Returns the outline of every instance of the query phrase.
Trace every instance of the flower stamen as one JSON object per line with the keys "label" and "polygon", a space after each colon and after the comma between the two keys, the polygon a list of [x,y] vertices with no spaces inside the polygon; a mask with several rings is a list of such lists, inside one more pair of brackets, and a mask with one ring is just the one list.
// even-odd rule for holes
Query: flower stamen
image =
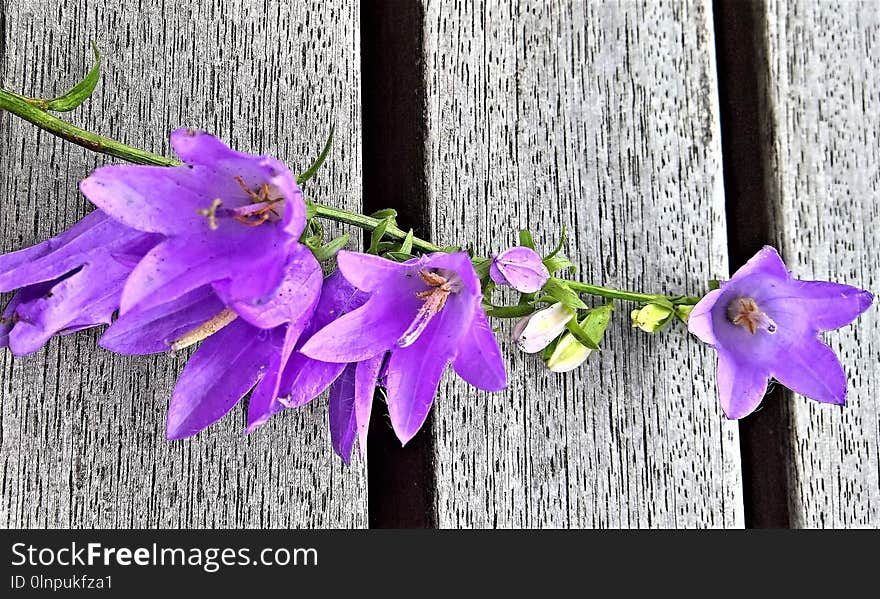
{"label": "flower stamen", "polygon": [[218,199],[214,199],[210,207],[206,209],[199,209],[198,212],[200,215],[205,216],[208,220],[209,229],[213,231],[218,230],[218,225],[216,217],[217,211],[222,205],[222,200]]}
{"label": "flower stamen", "polygon": [[224,327],[232,322],[237,318],[237,314],[233,310],[226,308],[218,314],[202,324],[198,327],[186,333],[169,344],[172,351],[176,351],[183,349],[203,340],[216,333]]}
{"label": "flower stamen", "polygon": [[407,347],[416,341],[427,326],[431,319],[443,309],[449,296],[455,289],[453,282],[438,273],[422,270],[417,273],[425,284],[429,286],[427,290],[416,293],[416,297],[424,301],[411,324],[398,341],[398,347]]}
{"label": "flower stamen", "polygon": [[746,328],[753,335],[761,328],[771,334],[775,333],[777,329],[777,325],[765,312],[761,311],[753,298],[749,297],[739,297],[731,301],[727,307],[727,315],[728,319],[732,324]]}

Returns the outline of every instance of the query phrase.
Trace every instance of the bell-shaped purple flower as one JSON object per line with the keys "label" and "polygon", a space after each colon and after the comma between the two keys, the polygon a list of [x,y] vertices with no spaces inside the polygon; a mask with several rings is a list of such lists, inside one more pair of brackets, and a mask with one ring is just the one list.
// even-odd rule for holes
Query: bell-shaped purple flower
{"label": "bell-shaped purple flower", "polygon": [[495,284],[509,286],[522,293],[534,293],[538,291],[546,284],[550,277],[550,273],[539,255],[529,247],[517,246],[504,251],[492,257],[490,268],[490,275]]}
{"label": "bell-shaped purple flower", "polygon": [[[209,284],[222,302],[251,324],[266,329],[283,324],[302,311],[296,295],[276,302],[290,261],[305,262],[307,249],[297,243],[307,221],[303,196],[288,168],[275,158],[238,153],[208,134],[188,129],[178,129],[171,134],[171,144],[185,164],[178,167],[116,165],[99,168],[80,184],[81,190],[88,199],[114,219],[136,230],[163,235],[164,240],[146,254],[128,277],[121,297],[121,316],[134,309],[147,310],[179,298]],[[308,304],[312,298],[304,298],[300,304]]]}
{"label": "bell-shaped purple flower", "polygon": [[766,246],[718,289],[709,292],[694,308],[688,319],[688,329],[703,341],[713,346],[718,352],[717,384],[721,405],[726,415],[732,419],[744,417],[756,409],[765,394],[769,378],[773,378],[794,391],[817,401],[841,405],[845,403],[847,383],[845,374],[833,351],[818,339],[819,332],[836,329],[850,323],[872,304],[873,295],[858,288],[830,282],[797,280],[792,277],[774,248]]}
{"label": "bell-shaped purple flower", "polygon": [[66,232],[35,246],[0,256],[0,291],[18,290],[0,317],[0,347],[9,347],[14,355],[25,355],[37,351],[53,334],[64,334],[111,322],[113,313],[119,308],[124,282],[140,259],[161,241],[162,235],[141,232],[116,222],[100,211],[95,211],[84,218]]}
{"label": "bell-shaped purple flower", "polygon": [[113,218],[162,240],[135,264],[122,288],[119,318],[109,327],[99,342],[105,348],[124,354],[144,354],[178,349],[203,341],[188,363],[173,392],[167,422],[167,437],[175,439],[193,435],[222,417],[253,388],[248,410],[248,431],[268,420],[279,395],[283,371],[303,330],[309,323],[321,292],[322,270],[309,249],[298,241],[307,221],[304,200],[292,174],[277,159],[236,153],[211,136],[190,130],[177,130],[171,136],[172,145],[185,164],[179,167],[115,166],[98,169],[80,185],[84,194]]}
{"label": "bell-shaped purple flower", "polygon": [[350,363],[369,362],[371,372],[378,372],[388,352],[386,385],[390,417],[397,436],[404,444],[413,437],[425,421],[443,373],[449,364],[467,382],[485,390],[496,391],[506,388],[506,374],[497,344],[481,306],[480,282],[467,254],[462,252],[452,254],[436,253],[401,263],[370,255],[341,251],[337,258],[339,270],[354,287],[370,295],[366,303],[324,327],[306,341],[301,350],[304,355],[323,362]]}

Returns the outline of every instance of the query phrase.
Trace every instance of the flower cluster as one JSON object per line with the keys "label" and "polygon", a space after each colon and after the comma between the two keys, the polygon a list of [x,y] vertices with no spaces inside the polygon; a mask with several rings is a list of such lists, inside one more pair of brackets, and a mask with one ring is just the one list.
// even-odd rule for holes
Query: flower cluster
{"label": "flower cluster", "polygon": [[[99,168],[81,183],[82,194],[98,208],[65,233],[38,245],[0,257],[0,291],[16,291],[0,317],[0,345],[20,356],[37,351],[51,336],[107,324],[99,345],[122,355],[176,351],[200,343],[175,385],[167,415],[168,439],[191,437],[224,416],[249,393],[246,431],[251,432],[281,410],[303,406],[328,390],[332,447],[347,463],[356,440],[364,451],[375,391],[383,388],[393,429],[404,444],[422,428],[447,366],[468,383],[485,391],[500,391],[508,385],[504,363],[488,317],[518,318],[512,335],[523,352],[542,355],[550,372],[568,372],[583,364],[602,341],[618,301],[635,302],[632,325],[653,334],[677,319],[718,352],[718,388],[722,408],[730,418],[743,417],[758,407],[770,378],[818,401],[843,404],[846,390],[846,376],[832,351],[818,340],[818,333],[848,324],[871,305],[873,296],[852,286],[792,279],[775,250],[766,247],[727,282],[703,297],[669,296],[622,291],[558,278],[559,271],[573,271],[575,265],[559,253],[565,237],[547,257],[539,255],[528,231],[521,232],[519,245],[485,259],[456,248],[438,248],[397,230],[390,214],[347,219],[374,232],[368,253],[342,250],[348,236],[324,244],[314,205],[306,201],[295,176],[276,158],[238,153],[208,134],[183,128],[171,134],[171,144],[183,163],[178,166],[119,165]],[[497,287],[508,287],[519,295],[516,305],[495,305],[492,295]],[[603,298],[595,305],[586,305],[583,294]],[[397,242],[383,239],[392,230]]]}

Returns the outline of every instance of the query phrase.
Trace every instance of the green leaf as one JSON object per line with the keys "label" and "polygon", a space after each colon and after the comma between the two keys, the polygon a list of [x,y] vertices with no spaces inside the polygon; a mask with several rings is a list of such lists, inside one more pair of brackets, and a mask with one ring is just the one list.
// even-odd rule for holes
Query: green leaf
{"label": "green leaf", "polygon": [[708,281],[708,285],[710,290],[716,290],[720,288],[720,283],[717,279],[712,279]]}
{"label": "green leaf", "polygon": [[413,241],[414,233],[412,229],[410,229],[400,247],[400,252],[406,254],[411,254],[412,250]]}
{"label": "green leaf", "polygon": [[444,246],[440,248],[442,252],[447,253],[454,253],[462,251],[462,248],[459,246]]}
{"label": "green leaf", "polygon": [[586,316],[579,324],[587,336],[598,345],[601,341],[604,335],[608,325],[614,308],[612,301],[604,305],[594,308],[589,311]]}
{"label": "green leaf", "polygon": [[562,336],[555,338],[550,344],[546,346],[542,352],[542,360],[546,362],[553,354],[562,337]]}
{"label": "green leaf", "polygon": [[576,320],[573,318],[567,322],[566,326],[568,330],[577,340],[581,344],[590,349],[594,350],[598,349],[598,345],[584,330]]}
{"label": "green leaf", "polygon": [[393,224],[396,224],[396,218],[398,214],[396,210],[392,209],[383,209],[368,215],[372,218],[379,220],[390,219]]}
{"label": "green leaf", "polygon": [[413,258],[416,257],[409,253],[396,251],[391,251],[383,254],[383,256],[396,261],[400,262],[404,262]]}
{"label": "green leaf", "polygon": [[580,298],[577,293],[570,289],[562,280],[555,278],[551,278],[545,286],[542,291],[557,301],[572,309],[588,309],[588,307]]}
{"label": "green leaf", "polygon": [[506,306],[496,306],[489,304],[485,304],[484,309],[487,315],[498,318],[518,318],[530,315],[535,311],[534,306],[528,305]]}
{"label": "green leaf", "polygon": [[550,273],[553,274],[562,270],[568,269],[572,273],[576,272],[576,267],[573,263],[563,256],[558,256],[554,257],[549,257],[543,260],[544,265],[545,265]]}
{"label": "green leaf", "polygon": [[488,277],[491,264],[491,259],[485,258],[481,258],[473,261],[473,265],[479,279],[482,280]]}
{"label": "green leaf", "polygon": [[547,264],[547,261],[554,258],[563,248],[566,240],[566,229],[563,224],[561,231],[560,239],[557,245],[551,253],[544,258],[544,263]]}
{"label": "green leaf", "polygon": [[345,246],[349,240],[349,234],[347,233],[334,239],[327,243],[322,245],[315,250],[313,250],[315,257],[320,263],[334,258],[339,250]]}
{"label": "green leaf", "polygon": [[371,239],[371,243],[367,253],[374,254],[378,254],[380,243],[385,234],[387,228],[391,222],[392,217],[388,216],[381,221],[372,232]]}
{"label": "green leaf", "polygon": [[296,177],[297,184],[302,185],[313,177],[322,165],[329,153],[332,143],[335,127],[331,126],[328,137],[320,154],[310,167],[303,173]]}
{"label": "green leaf", "polygon": [[91,43],[95,58],[95,63],[85,78],[64,94],[46,102],[45,109],[56,112],[67,112],[75,109],[92,95],[100,78],[100,54],[95,43]]}
{"label": "green leaf", "polygon": [[533,238],[531,232],[527,230],[521,230],[519,233],[519,245],[527,247],[533,250],[535,249]]}

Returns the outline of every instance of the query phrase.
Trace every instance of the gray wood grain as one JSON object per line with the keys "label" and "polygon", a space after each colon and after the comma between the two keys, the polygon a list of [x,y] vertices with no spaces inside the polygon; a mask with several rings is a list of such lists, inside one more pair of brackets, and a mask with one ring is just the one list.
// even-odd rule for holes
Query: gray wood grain
{"label": "gray wood grain", "polygon": [[[727,273],[725,227],[711,6],[709,2],[487,2],[432,0],[425,2],[430,188],[436,239],[443,243],[473,243],[480,253],[494,252],[515,244],[517,228],[532,228],[541,246],[551,249],[563,224],[572,233],[568,246],[585,281],[649,291],[702,292],[709,278]],[[629,305],[620,305],[602,352],[573,374],[553,375],[538,359],[518,353],[508,338],[510,324],[500,327],[511,378],[508,392],[487,395],[447,376],[436,406],[438,513],[443,527],[740,527],[743,517],[737,425],[724,418],[715,398],[714,355],[680,327],[654,337],[629,328]]]}
{"label": "gray wood grain", "polygon": [[[761,2],[768,67],[764,95],[768,148],[773,166],[769,184],[775,208],[779,246],[790,267],[802,278],[837,281],[880,292],[880,84],[880,56],[876,50],[880,35],[880,2]],[[853,325],[825,336],[842,361],[849,378],[848,405],[842,408],[818,404],[796,395],[791,400],[791,506],[794,525],[806,527],[880,527],[880,411],[877,404],[877,384],[880,379],[880,314],[876,304]]]}
{"label": "gray wood grain", "polygon": [[[186,356],[130,358],[115,356],[96,347],[94,331],[57,339],[33,357],[14,360],[7,350],[0,352],[0,527],[361,527],[367,524],[365,466],[346,468],[332,452],[327,431],[325,401],[283,413],[253,435],[243,438],[244,414],[242,406],[195,440],[171,443],[163,439],[166,404]],[[155,152],[168,153],[167,133],[179,126],[203,127],[245,151],[273,153],[301,172],[316,156],[332,123],[337,126],[333,155],[306,192],[354,209],[361,204],[358,5],[354,2],[219,1],[199,3],[176,0],[133,4],[79,0],[5,0],[5,53],[2,60],[2,85],[27,94],[48,96],[67,89],[92,66],[88,41],[94,38],[104,54],[104,78],[93,99],[70,116],[76,123]],[[108,160],[62,143],[7,114],[0,114],[0,250],[8,251],[40,241],[67,228],[90,209],[77,190],[77,181]]]}

